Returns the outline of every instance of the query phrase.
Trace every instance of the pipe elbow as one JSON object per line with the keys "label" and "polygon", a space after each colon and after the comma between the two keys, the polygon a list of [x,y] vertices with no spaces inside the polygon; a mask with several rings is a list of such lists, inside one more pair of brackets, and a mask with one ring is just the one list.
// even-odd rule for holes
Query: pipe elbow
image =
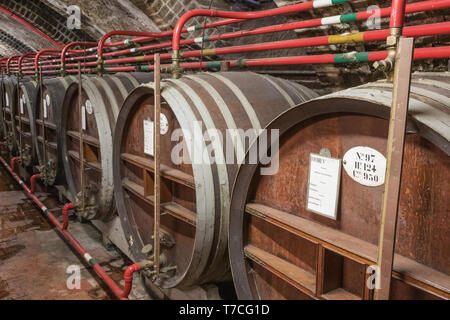
{"label": "pipe elbow", "polygon": [[36,175],[31,176],[30,181],[30,193],[33,194],[34,194],[35,190],[35,186],[37,178],[38,179],[40,179],[40,175],[38,174],[34,174]]}
{"label": "pipe elbow", "polygon": [[69,222],[69,220],[68,216],[69,210],[74,209],[74,204],[72,203],[69,203],[65,204],[62,210],[63,222],[62,230],[67,230]]}

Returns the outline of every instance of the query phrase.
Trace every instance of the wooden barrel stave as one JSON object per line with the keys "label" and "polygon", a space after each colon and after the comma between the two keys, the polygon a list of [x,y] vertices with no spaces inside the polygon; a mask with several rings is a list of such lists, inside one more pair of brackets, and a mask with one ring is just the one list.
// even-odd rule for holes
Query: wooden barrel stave
{"label": "wooden barrel stave", "polygon": [[[321,148],[329,148],[333,157],[341,158],[348,149],[357,146],[370,146],[385,155],[392,86],[383,81],[343,91],[308,102],[293,109],[276,119],[269,127],[280,129],[280,166],[277,175],[260,177],[256,172],[258,165],[244,165],[240,169],[233,192],[230,222],[230,254],[236,289],[240,299],[302,298],[325,299],[370,299],[373,292],[365,287],[367,265],[375,265],[376,257],[383,186],[369,187],[360,185],[342,172],[340,203],[337,221],[306,211],[306,195],[310,153],[319,153]],[[448,159],[450,115],[448,111],[448,74],[413,75],[401,194],[391,299],[404,298],[450,298],[450,276],[448,225],[444,222],[448,217],[448,182],[450,163]],[[343,268],[341,272],[331,270],[330,266]],[[336,286],[338,279],[343,282]],[[248,276],[251,269],[253,276]]]}
{"label": "wooden barrel stave", "polygon": [[[161,161],[165,168],[177,170],[179,176],[188,175],[194,182],[194,188],[178,180],[172,175],[168,201],[182,207],[190,213],[194,221],[187,222],[172,212],[161,217],[162,229],[172,233],[174,238],[180,237],[173,249],[164,248],[164,252],[177,267],[177,274],[159,284],[163,287],[181,287],[208,282],[218,282],[230,279],[227,250],[227,218],[229,202],[229,196],[238,165],[214,163],[206,165],[198,163],[178,165],[173,163],[170,156],[172,150],[175,145],[168,135],[162,135],[161,149]],[[300,94],[293,92],[296,87],[285,83],[287,81],[270,78],[273,83],[261,76],[249,73],[206,73],[163,82],[162,95],[162,112],[168,120],[171,133],[178,127],[193,133],[195,121],[202,121],[204,129],[218,129],[221,133],[230,128],[249,129],[255,127],[259,129],[281,112],[290,108],[291,104],[286,99],[286,95],[293,101],[292,106],[303,101]],[[147,185],[141,172],[151,172],[151,168],[142,164],[152,158],[144,153],[143,140],[134,137],[142,137],[142,128],[144,119],[154,119],[151,110],[153,103],[152,83],[136,89],[127,99],[118,119],[114,141],[114,169],[115,193],[119,214],[133,254],[136,261],[146,258],[140,251],[144,245],[152,242],[152,202],[145,197],[152,194],[150,188],[144,187],[139,195],[138,188]],[[198,152],[207,145],[203,142],[198,141],[192,146],[188,146],[190,158],[194,149]],[[217,154],[225,154],[225,144],[213,142],[213,147]],[[173,215],[184,224],[182,229],[174,230]],[[130,160],[130,153],[140,159],[141,164]],[[245,153],[245,147],[235,141],[234,148],[241,148]],[[190,241],[180,234],[191,235]],[[165,172],[163,168],[162,173],[164,185]],[[176,226],[183,226],[176,222]]]}
{"label": "wooden barrel stave", "polygon": [[[128,93],[137,86],[140,82],[152,80],[152,74],[119,74],[113,76],[95,77],[83,77],[82,103],[85,107],[88,100],[93,108],[85,108],[86,122],[86,129],[83,134],[85,162],[85,186],[89,191],[85,193],[91,197],[85,201],[87,210],[78,210],[79,214],[84,218],[92,220],[94,219],[107,220],[113,217],[115,211],[113,197],[112,166],[111,158],[112,150],[112,137],[116,119],[123,101]],[[79,207],[81,203],[80,194],[80,141],[79,133],[80,123],[78,101],[78,82],[77,80],[68,87],[63,104],[63,110],[61,114],[61,141],[64,169],[68,188],[74,202]]]}

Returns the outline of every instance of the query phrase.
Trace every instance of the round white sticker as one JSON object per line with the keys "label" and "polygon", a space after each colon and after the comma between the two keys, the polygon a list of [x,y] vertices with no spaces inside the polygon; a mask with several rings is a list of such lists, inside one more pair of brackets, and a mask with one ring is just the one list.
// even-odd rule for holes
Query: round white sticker
{"label": "round white sticker", "polygon": [[346,172],[353,180],[363,185],[373,187],[383,185],[385,181],[386,159],[379,151],[369,147],[358,146],[348,150],[345,154],[343,160],[343,165]]}
{"label": "round white sticker", "polygon": [[86,112],[87,110],[88,114],[92,114],[93,113],[93,109],[92,104],[89,99],[88,101],[87,99],[86,104]]}
{"label": "round white sticker", "polygon": [[50,104],[50,96],[47,94],[45,98],[47,105],[48,107]]}
{"label": "round white sticker", "polygon": [[6,106],[10,107],[9,106],[9,97],[8,93],[5,93]]}
{"label": "round white sticker", "polygon": [[169,129],[169,125],[167,117],[166,118],[165,114],[161,113],[160,116],[160,133],[161,135],[165,135],[168,131]]}

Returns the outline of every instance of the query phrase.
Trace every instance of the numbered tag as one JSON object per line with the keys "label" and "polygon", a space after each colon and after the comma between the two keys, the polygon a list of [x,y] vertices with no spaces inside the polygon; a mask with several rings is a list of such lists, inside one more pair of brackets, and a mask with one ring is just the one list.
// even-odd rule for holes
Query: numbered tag
{"label": "numbered tag", "polygon": [[87,113],[91,115],[93,112],[93,108],[92,104],[90,100],[87,100],[86,103],[86,109]]}
{"label": "numbered tag", "polygon": [[341,175],[341,159],[337,159],[316,154],[310,154],[310,164],[308,190],[307,201],[307,210],[336,220],[337,215],[338,199]]}
{"label": "numbered tag", "polygon": [[144,153],[153,156],[154,154],[154,124],[152,121],[148,120],[144,120],[144,127],[143,125],[144,131]]}
{"label": "numbered tag", "polygon": [[81,118],[82,126],[82,130],[86,130],[86,110],[85,106],[82,106],[81,114],[82,120]]}
{"label": "numbered tag", "polygon": [[346,172],[353,180],[365,186],[373,187],[383,185],[385,181],[386,159],[381,153],[376,150],[369,147],[358,146],[348,150],[344,156],[344,163],[343,165]]}
{"label": "numbered tag", "polygon": [[168,120],[165,114],[161,113],[160,116],[160,133],[161,135],[165,135],[169,130],[169,125]]}
{"label": "numbered tag", "polygon": [[43,99],[43,115],[45,119],[48,117],[47,110],[47,100],[45,99]]}

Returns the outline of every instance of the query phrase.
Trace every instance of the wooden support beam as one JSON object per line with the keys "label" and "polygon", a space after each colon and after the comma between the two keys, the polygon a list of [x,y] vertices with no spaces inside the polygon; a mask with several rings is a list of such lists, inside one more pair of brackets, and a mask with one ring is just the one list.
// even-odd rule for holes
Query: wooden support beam
{"label": "wooden support beam", "polygon": [[159,274],[160,264],[160,205],[161,201],[160,178],[160,115],[161,111],[160,74],[160,54],[155,54],[154,61],[154,83],[155,87],[154,92],[154,270],[157,278]]}
{"label": "wooden support beam", "polygon": [[411,76],[411,71],[414,46],[414,38],[400,38],[395,60],[395,65],[393,83],[393,95],[391,109],[387,147],[387,154],[386,175],[380,226],[380,230],[377,265],[378,265],[379,288],[375,292],[375,299],[382,300],[387,300],[390,296],[390,292],[393,262],[395,246],[397,221],[403,160],[406,124],[409,100]]}

